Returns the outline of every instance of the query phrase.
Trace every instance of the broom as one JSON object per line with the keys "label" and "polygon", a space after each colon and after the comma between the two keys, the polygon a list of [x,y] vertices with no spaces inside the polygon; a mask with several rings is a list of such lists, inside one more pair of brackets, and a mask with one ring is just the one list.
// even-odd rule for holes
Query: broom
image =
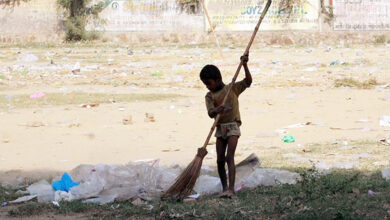
{"label": "broom", "polygon": [[[208,154],[206,148],[212,135],[219,120],[221,115],[218,114],[203,145],[203,147],[199,148],[197,154],[190,164],[186,168],[179,176],[176,180],[174,184],[162,195],[161,199],[182,199],[191,194],[194,186],[199,175],[202,164],[203,159]],[[265,16],[271,4],[272,0],[268,0],[266,5],[256,26],[244,54],[245,55],[249,54],[249,51],[252,44],[257,33],[261,23]],[[231,91],[233,85],[238,75],[243,64],[241,61],[232,80],[232,82],[229,87],[226,95],[221,105],[225,105],[227,98]]]}

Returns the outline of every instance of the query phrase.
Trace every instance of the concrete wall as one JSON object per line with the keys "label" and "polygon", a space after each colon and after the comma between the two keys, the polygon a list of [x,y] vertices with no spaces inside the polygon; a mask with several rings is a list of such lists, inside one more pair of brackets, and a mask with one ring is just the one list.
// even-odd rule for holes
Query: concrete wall
{"label": "concrete wall", "polygon": [[22,2],[14,7],[8,7],[0,6],[0,42],[21,41],[52,41],[60,38],[61,32],[61,25],[59,19],[59,12],[56,5],[56,0],[32,0],[26,3]]}
{"label": "concrete wall", "polygon": [[[87,28],[101,31],[107,35],[114,35],[119,36],[119,40],[138,41],[142,42],[146,39],[155,39],[160,38],[164,42],[171,41],[201,42],[206,41],[210,38],[208,34],[209,26],[200,5],[194,5],[189,8],[184,8],[174,0],[106,0],[104,9],[100,16],[105,24],[95,25],[91,24]],[[260,29],[268,31],[307,31],[315,33],[322,32],[332,32],[342,30],[374,30],[378,31],[390,30],[390,0],[325,0],[325,5],[333,5],[335,15],[333,23],[326,23],[320,11],[320,0],[308,0],[305,4],[293,8],[292,16],[288,17],[278,10],[279,0],[273,0],[273,4]],[[0,8],[0,42],[35,41],[62,41],[64,34],[62,23],[62,12],[58,8],[55,0],[31,0],[26,3],[22,2],[14,8]],[[237,35],[236,31],[242,31],[247,32],[252,31],[266,0],[205,0],[205,4],[217,32],[229,38],[229,33]]]}

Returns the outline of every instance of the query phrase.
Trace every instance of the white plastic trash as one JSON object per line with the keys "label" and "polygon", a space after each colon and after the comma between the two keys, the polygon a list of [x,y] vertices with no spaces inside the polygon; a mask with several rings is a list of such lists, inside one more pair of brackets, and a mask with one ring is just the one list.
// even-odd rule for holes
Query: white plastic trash
{"label": "white plastic trash", "polygon": [[386,170],[382,170],[382,177],[387,180],[390,180],[390,169],[384,169]]}
{"label": "white plastic trash", "polygon": [[211,194],[222,192],[222,186],[220,180],[220,178],[207,175],[203,175],[199,177],[195,185],[194,190],[195,191],[200,195]]}
{"label": "white plastic trash", "polygon": [[296,184],[301,178],[299,174],[297,173],[283,170],[271,169],[261,169],[259,168],[254,171],[247,179],[244,184],[246,187],[267,186],[274,186],[282,184]]}
{"label": "white plastic trash", "polygon": [[37,195],[38,199],[38,202],[43,203],[47,203],[53,201],[54,201],[54,191],[51,185],[46,180],[42,180],[40,181],[35,183],[27,187],[27,192],[28,191],[30,195]]}
{"label": "white plastic trash", "polygon": [[384,115],[380,117],[379,122],[380,126],[386,127],[390,127],[390,116]]}

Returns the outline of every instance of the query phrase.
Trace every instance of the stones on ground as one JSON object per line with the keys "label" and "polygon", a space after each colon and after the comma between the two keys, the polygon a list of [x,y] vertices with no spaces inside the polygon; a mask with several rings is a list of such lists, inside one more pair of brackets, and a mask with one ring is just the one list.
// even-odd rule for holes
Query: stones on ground
{"label": "stones on ground", "polygon": [[28,54],[21,56],[20,56],[18,60],[22,62],[36,62],[40,59],[37,56],[31,53],[28,53]]}
{"label": "stones on ground", "polygon": [[122,120],[123,125],[129,125],[133,124],[132,117],[133,116],[128,116]]}
{"label": "stones on ground", "polygon": [[42,122],[38,121],[34,121],[29,123],[28,124],[27,122],[26,127],[42,127],[46,125]]}
{"label": "stones on ground", "polygon": [[385,169],[381,171],[382,175],[383,178],[387,180],[390,180],[390,169]]}
{"label": "stones on ground", "polygon": [[372,163],[374,164],[372,165],[377,166],[385,166],[389,165],[389,161],[377,161]]}
{"label": "stones on ground", "polygon": [[145,205],[145,202],[143,201],[139,198],[138,198],[134,200],[133,199],[132,204],[136,206],[140,206]]}
{"label": "stones on ground", "polygon": [[384,145],[389,145],[390,147],[390,137],[388,138],[387,138],[379,140],[380,143]]}
{"label": "stones on ground", "polygon": [[88,108],[89,109],[90,108],[97,107],[100,105],[97,103],[93,103],[89,104],[81,104],[80,107],[84,108]]}
{"label": "stones on ground", "polygon": [[80,64],[78,61],[74,66],[71,71],[73,74],[80,74],[81,71]]}
{"label": "stones on ground", "polygon": [[145,113],[145,117],[144,121],[147,122],[155,122],[156,121],[154,115],[150,113]]}
{"label": "stones on ground", "polygon": [[328,164],[322,161],[316,164],[315,163],[315,167],[318,172],[323,174],[327,174],[331,173],[332,170],[337,169],[346,169],[346,170],[358,168],[359,167],[359,163],[358,161],[350,162],[335,162],[331,164]]}

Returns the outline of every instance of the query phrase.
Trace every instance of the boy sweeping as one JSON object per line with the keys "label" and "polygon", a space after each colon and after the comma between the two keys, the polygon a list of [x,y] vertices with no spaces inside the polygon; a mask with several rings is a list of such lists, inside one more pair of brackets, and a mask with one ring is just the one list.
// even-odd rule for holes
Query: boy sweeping
{"label": "boy sweeping", "polygon": [[[234,193],[235,175],[235,165],[234,156],[239,137],[241,135],[240,130],[241,121],[240,117],[238,97],[246,88],[250,87],[252,80],[250,72],[247,65],[248,59],[248,55],[241,56],[241,60],[245,71],[245,78],[241,81],[237,82],[232,85],[232,89],[224,106],[221,105],[230,85],[225,85],[222,79],[221,73],[217,67],[213,65],[207,65],[200,71],[200,78],[209,90],[205,97],[208,114],[211,118],[215,118],[219,114],[221,114],[219,121],[217,123],[217,129],[215,135],[217,139],[216,143],[217,163],[219,176],[222,184],[223,192],[219,197],[226,197],[230,198]],[[229,180],[229,185],[227,185],[227,177],[225,167],[226,162],[228,166]]]}

